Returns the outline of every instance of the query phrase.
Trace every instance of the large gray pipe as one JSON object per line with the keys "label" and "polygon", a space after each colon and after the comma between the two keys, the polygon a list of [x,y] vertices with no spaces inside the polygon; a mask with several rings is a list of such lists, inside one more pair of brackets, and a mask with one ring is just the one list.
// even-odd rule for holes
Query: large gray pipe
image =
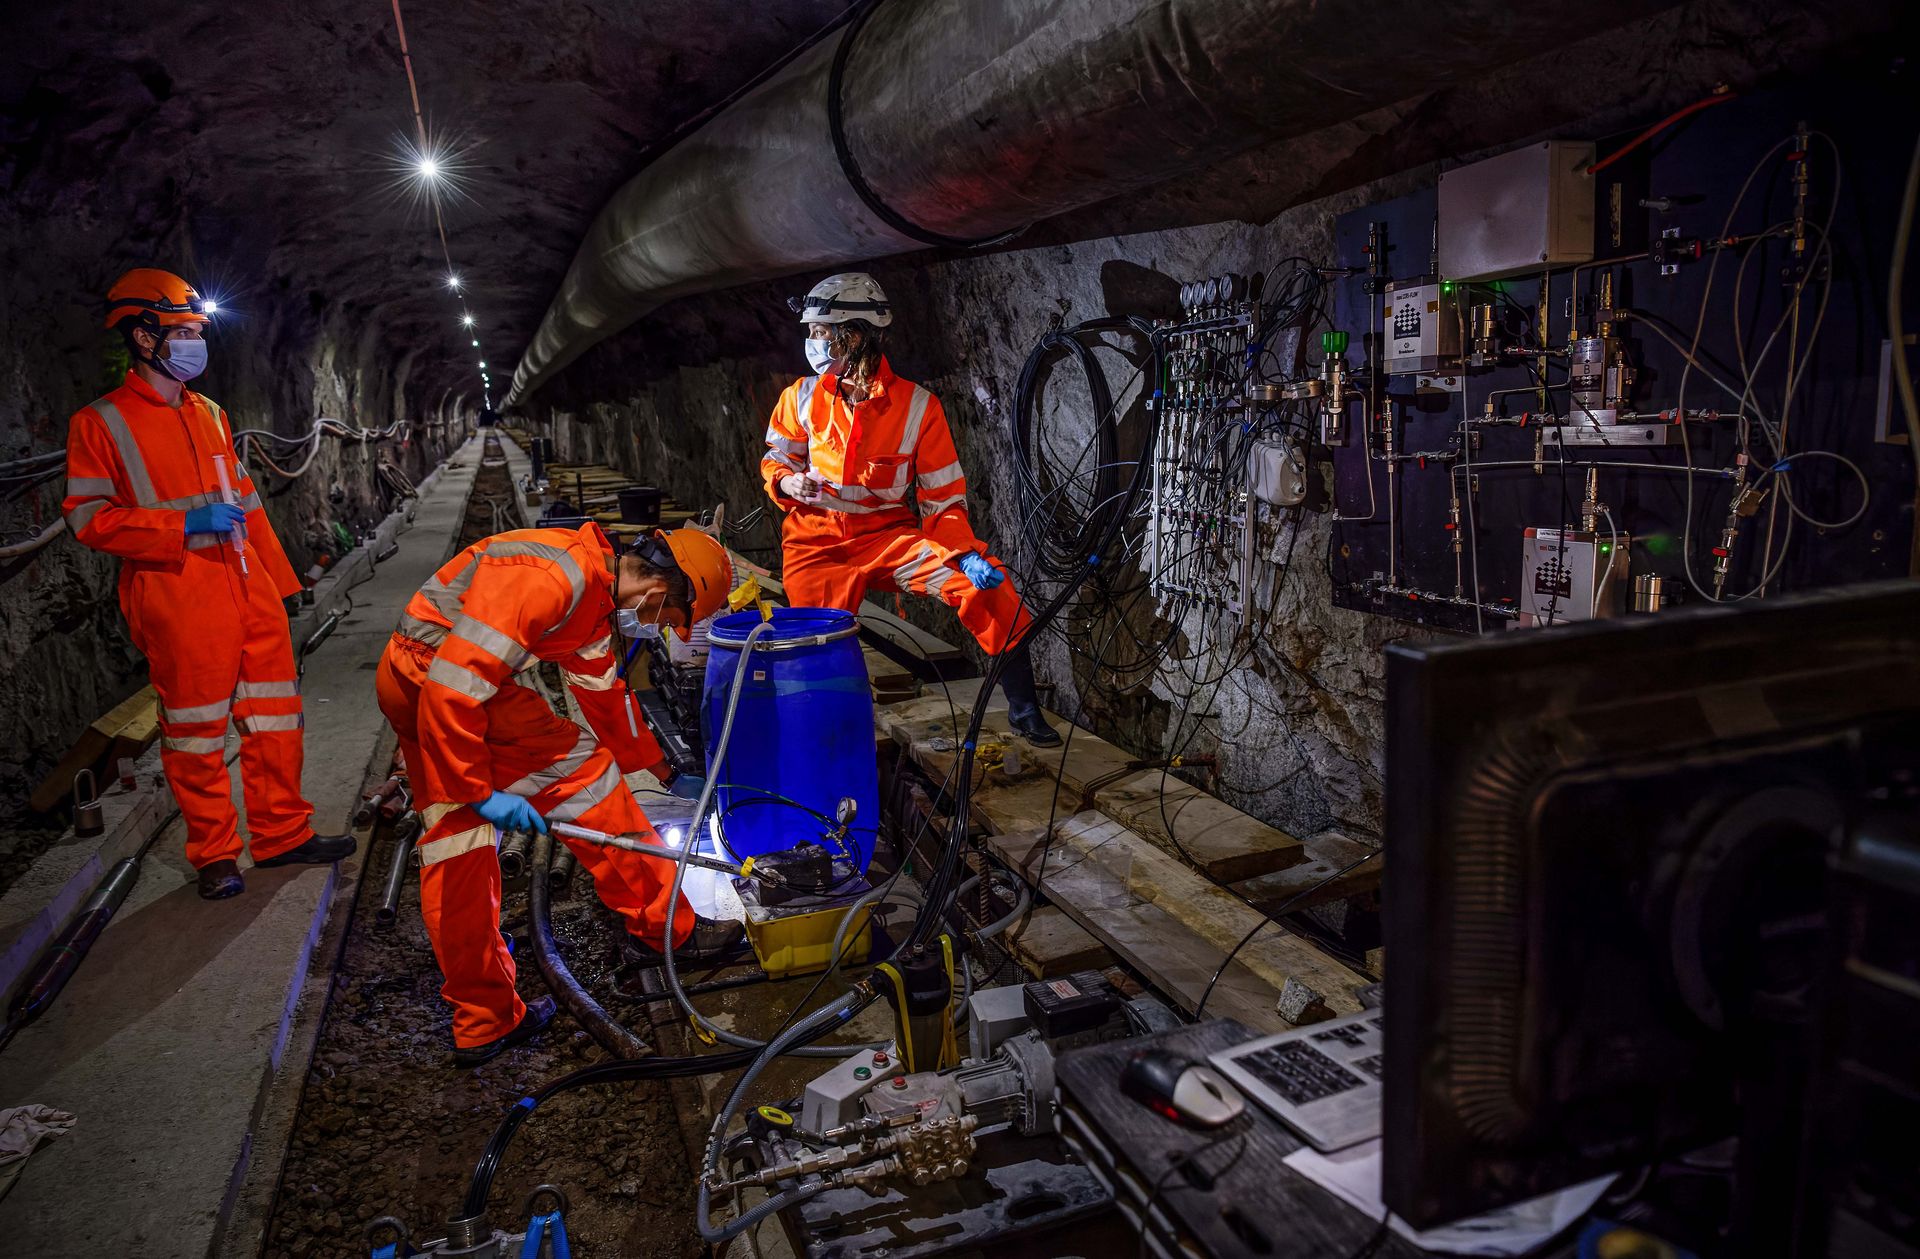
{"label": "large gray pipe", "polygon": [[[1206,167],[1259,143],[1303,134],[1546,51],[1669,6],[1676,0],[1384,3],[1379,0],[892,0],[859,28],[841,88],[848,149],[878,199],[914,225],[948,237],[984,238]],[[830,139],[827,101],[830,70],[842,33],[801,55],[626,183],[596,218],[516,371],[508,405],[519,403],[580,354],[674,297],[923,248],[924,242],[886,225],[852,190]]]}

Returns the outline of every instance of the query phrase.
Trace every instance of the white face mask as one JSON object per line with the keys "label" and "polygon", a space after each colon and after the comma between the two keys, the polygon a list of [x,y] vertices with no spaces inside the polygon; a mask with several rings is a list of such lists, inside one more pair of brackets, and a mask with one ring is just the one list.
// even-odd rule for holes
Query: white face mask
{"label": "white face mask", "polygon": [[162,371],[171,376],[177,381],[184,382],[195,378],[204,372],[208,359],[208,345],[203,339],[178,339],[167,342],[168,357],[158,360]]}
{"label": "white face mask", "polygon": [[816,373],[822,375],[838,372],[844,368],[844,360],[835,358],[831,352],[829,340],[821,338],[810,338],[805,341],[806,354],[809,364]]}
{"label": "white face mask", "polygon": [[621,608],[616,610],[615,622],[618,632],[627,639],[658,637],[662,631],[658,621],[642,621],[639,609]]}

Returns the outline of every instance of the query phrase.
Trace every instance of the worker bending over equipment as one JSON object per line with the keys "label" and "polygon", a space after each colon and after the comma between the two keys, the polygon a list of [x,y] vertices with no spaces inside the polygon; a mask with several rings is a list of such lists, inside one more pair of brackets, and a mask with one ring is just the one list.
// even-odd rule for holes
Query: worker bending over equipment
{"label": "worker bending over equipment", "polygon": [[[550,528],[504,532],[468,547],[441,568],[409,602],[376,675],[380,707],[397,733],[425,828],[418,845],[422,915],[444,978],[442,995],[453,1007],[454,1061],[474,1066],[540,1032],[555,1015],[551,997],[527,1006],[515,992],[515,966],[499,929],[501,878],[495,849],[500,827],[545,832],[547,819],[660,842],[621,775],[647,769],[666,782],[672,775],[621,674],[619,636],[636,637],[644,625],[669,626],[685,641],[693,624],[721,609],[732,585],[732,565],[721,543],[695,528],[653,533],[620,552],[596,523],[573,530]],[[624,951],[633,961],[661,960],[674,866],[630,852],[567,840],[605,903],[624,918],[629,936]],[[719,955],[740,940],[740,924],[699,919],[683,900],[674,917],[676,954],[691,958]],[[556,662],[591,731],[559,716],[522,673],[537,661]]]}
{"label": "worker bending over equipment", "polygon": [[[1040,712],[1025,631],[1032,621],[1006,571],[973,532],[965,501],[966,483],[943,407],[930,390],[895,375],[884,352],[884,331],[893,317],[878,282],[862,272],[830,276],[791,304],[807,331],[806,352],[816,375],[802,378],[782,392],[767,429],[761,469],[768,494],[786,515],[783,531],[784,591],[792,605],[837,608],[857,613],[868,588],[931,595],[949,604],[986,653],[1005,656],[1001,680],[1013,729],[1039,747],[1061,743]],[[907,504],[911,488],[918,511]]]}
{"label": "worker bending over equipment", "polygon": [[301,787],[304,724],[297,669],[283,600],[302,588],[265,514],[256,488],[239,460],[225,412],[204,396],[184,387],[206,368],[208,305],[181,277],[159,269],[128,270],[110,289],[105,326],[121,333],[132,364],[123,384],[70,418],[63,512],[69,529],[82,544],[121,558],[118,596],[134,644],[146,657],[160,704],[162,766],[187,828],[186,848],[202,898],[221,899],[244,890],[237,859],[242,847],[225,758],[226,731],[231,717],[242,733],[241,774],[254,865],[327,864],[352,855],[357,844],[352,834],[316,835]]}

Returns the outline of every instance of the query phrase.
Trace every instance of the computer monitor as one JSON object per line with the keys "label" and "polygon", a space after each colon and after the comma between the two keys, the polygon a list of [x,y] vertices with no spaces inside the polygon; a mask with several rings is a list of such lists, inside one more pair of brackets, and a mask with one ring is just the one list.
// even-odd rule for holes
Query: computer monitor
{"label": "computer monitor", "polygon": [[1431,1226],[1737,1135],[1734,1228],[1768,1238],[1742,1254],[1777,1253],[1794,1220],[1807,1076],[1828,924],[1828,861],[1883,782],[1920,764],[1920,582],[1899,582],[1452,642],[1388,648],[1386,948],[1392,975],[1385,1007],[1384,1190],[1386,1204],[1414,1226]]}

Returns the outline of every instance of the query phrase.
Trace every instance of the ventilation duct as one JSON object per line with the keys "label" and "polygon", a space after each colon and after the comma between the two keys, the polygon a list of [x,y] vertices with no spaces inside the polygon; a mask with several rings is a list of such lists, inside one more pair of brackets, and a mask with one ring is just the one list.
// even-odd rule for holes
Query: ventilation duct
{"label": "ventilation duct", "polygon": [[[925,248],[931,238],[987,239],[1076,208],[1205,168],[1257,144],[1297,136],[1544,52],[1669,6],[1675,0],[1634,0],[1602,6],[1557,0],[1382,4],[1375,0],[897,0],[880,5],[801,55],[662,156],[622,187],[597,216],[517,369],[507,404],[519,403],[585,351],[675,297]],[[891,226],[856,192],[840,159],[829,117],[829,87],[837,57],[849,40],[838,85],[845,150],[873,199],[916,234]]]}

